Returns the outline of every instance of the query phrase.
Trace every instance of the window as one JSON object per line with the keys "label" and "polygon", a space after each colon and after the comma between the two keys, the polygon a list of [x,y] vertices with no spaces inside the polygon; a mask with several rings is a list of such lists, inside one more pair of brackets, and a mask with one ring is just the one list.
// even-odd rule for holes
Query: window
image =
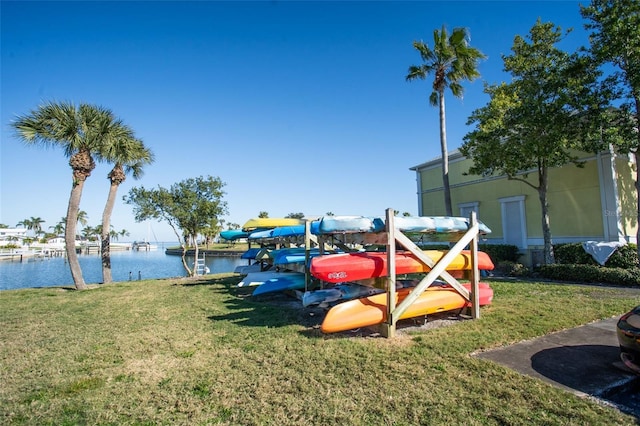
{"label": "window", "polygon": [[472,211],[476,213],[476,216],[479,220],[479,213],[478,209],[479,205],[479,202],[469,202],[467,203],[462,203],[458,204],[460,217],[462,217],[469,218]]}

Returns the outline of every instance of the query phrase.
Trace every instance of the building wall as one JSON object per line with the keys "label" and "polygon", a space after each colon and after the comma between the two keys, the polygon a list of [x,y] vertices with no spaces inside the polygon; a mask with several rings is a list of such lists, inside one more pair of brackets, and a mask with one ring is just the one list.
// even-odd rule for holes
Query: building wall
{"label": "building wall", "polygon": [[[637,178],[637,168],[635,163],[632,163],[623,158],[618,158],[615,166],[618,173],[618,178],[616,181],[620,196],[620,217],[621,227],[624,234],[629,236],[629,241],[636,242],[635,236],[638,227],[637,218],[637,208],[635,182]],[[613,212],[607,211],[606,214],[612,214]]]}
{"label": "building wall", "polygon": [[[612,167],[610,154],[596,155],[582,154],[586,165],[581,168],[571,165],[549,170],[548,199],[551,231],[554,243],[592,240],[605,241],[617,241],[621,235],[628,241],[635,242],[635,233],[637,228],[636,201],[634,183],[636,173],[626,157],[618,157]],[[534,249],[543,245],[541,207],[537,191],[526,183],[499,177],[464,176],[473,162],[457,154],[450,161],[450,173],[451,191],[454,214],[459,214],[459,206],[477,202],[478,218],[492,229],[488,242],[504,243],[503,201],[522,200],[526,239],[526,246]],[[417,167],[419,188],[422,192],[419,198],[421,215],[444,215],[441,167],[437,160]],[[527,180],[537,186],[537,173],[530,173]],[[617,179],[612,178],[617,172]]]}

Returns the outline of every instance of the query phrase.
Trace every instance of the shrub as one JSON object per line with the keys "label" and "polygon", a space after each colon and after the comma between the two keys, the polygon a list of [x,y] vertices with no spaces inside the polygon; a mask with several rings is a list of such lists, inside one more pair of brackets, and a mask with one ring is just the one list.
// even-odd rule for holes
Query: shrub
{"label": "shrub", "polygon": [[605,266],[610,267],[615,267],[629,269],[638,267],[638,262],[637,245],[630,243],[626,245],[618,248],[611,256],[606,262]]}
{"label": "shrub", "polygon": [[538,268],[536,272],[541,277],[554,280],[583,282],[588,283],[602,283],[626,286],[640,286],[640,268],[635,267],[630,269],[606,267],[595,265],[576,264],[572,265],[568,264],[553,264],[551,265],[543,265]]}
{"label": "shrub", "polygon": [[[554,245],[554,256],[557,263],[564,264],[598,265],[591,255],[586,252],[581,243],[568,243],[564,244],[558,244]],[[605,266],[609,267],[629,269],[638,267],[637,245],[630,243],[617,249],[606,262]]]}
{"label": "shrub", "polygon": [[506,260],[504,260],[497,263],[495,271],[506,276],[518,277],[527,276],[531,273],[528,268],[522,264]]}
{"label": "shrub", "polygon": [[562,244],[555,244],[553,247],[555,261],[560,264],[569,264],[592,265],[597,265],[597,263],[590,254],[585,251],[581,243],[566,243]]}
{"label": "shrub", "polygon": [[479,244],[478,246],[479,250],[487,253],[494,263],[497,264],[503,261],[507,261],[517,263],[520,255],[518,247],[514,245],[500,244]]}

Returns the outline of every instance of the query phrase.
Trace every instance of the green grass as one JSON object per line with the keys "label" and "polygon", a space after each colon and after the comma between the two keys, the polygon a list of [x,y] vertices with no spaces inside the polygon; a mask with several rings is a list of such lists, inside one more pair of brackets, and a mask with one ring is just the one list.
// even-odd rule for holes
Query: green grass
{"label": "green grass", "polygon": [[485,425],[570,425],[636,424],[636,419],[586,398],[582,398],[494,363],[471,356],[472,352],[494,348],[617,315],[640,303],[640,296],[623,289],[520,282],[493,282],[495,303],[482,309],[480,319],[427,330],[402,330],[394,340],[349,332],[325,336],[317,329],[323,318],[317,310],[303,309],[281,295],[254,301],[245,290],[231,287],[239,278],[226,275],[190,280],[151,280],[99,286],[83,292],[59,288],[0,291],[0,421],[4,424],[59,425],[95,424],[108,425],[212,425],[415,425],[458,424]]}

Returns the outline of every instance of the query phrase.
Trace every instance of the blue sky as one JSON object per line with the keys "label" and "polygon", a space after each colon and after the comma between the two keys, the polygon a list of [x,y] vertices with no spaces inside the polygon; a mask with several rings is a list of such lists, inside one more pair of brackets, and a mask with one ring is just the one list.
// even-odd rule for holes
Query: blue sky
{"label": "blue sky", "polygon": [[[408,66],[420,64],[420,57],[412,46],[414,39],[432,43],[433,29],[468,27],[472,45],[489,57],[480,64],[481,79],[465,84],[465,99],[446,97],[448,145],[454,150],[471,129],[465,124],[472,111],[488,103],[482,84],[508,81],[500,55],[509,54],[515,35],[525,36],[538,19],[574,30],[561,45],[569,52],[588,43],[577,1],[357,1],[161,2],[89,1],[55,2],[1,1],[0,123],[0,222],[12,227],[25,218],[42,217],[46,231],[66,215],[72,173],[61,150],[26,147],[15,136],[9,123],[46,101],[82,102],[106,106],[131,127],[157,157],[139,181],[130,178],[121,186],[111,222],[116,230],[126,229],[132,234],[123,240],[150,238],[165,242],[177,239],[166,224],[135,224],[131,207],[120,201],[132,186],[165,187],[188,178],[212,175],[226,183],[227,221],[241,224],[265,210],[274,218],[293,213],[383,216],[387,207],[417,215],[416,180],[409,168],[439,156],[438,109],[427,104],[432,81],[405,82]],[[85,185],[81,205],[93,227],[100,223],[108,188],[108,166],[99,164]]]}

